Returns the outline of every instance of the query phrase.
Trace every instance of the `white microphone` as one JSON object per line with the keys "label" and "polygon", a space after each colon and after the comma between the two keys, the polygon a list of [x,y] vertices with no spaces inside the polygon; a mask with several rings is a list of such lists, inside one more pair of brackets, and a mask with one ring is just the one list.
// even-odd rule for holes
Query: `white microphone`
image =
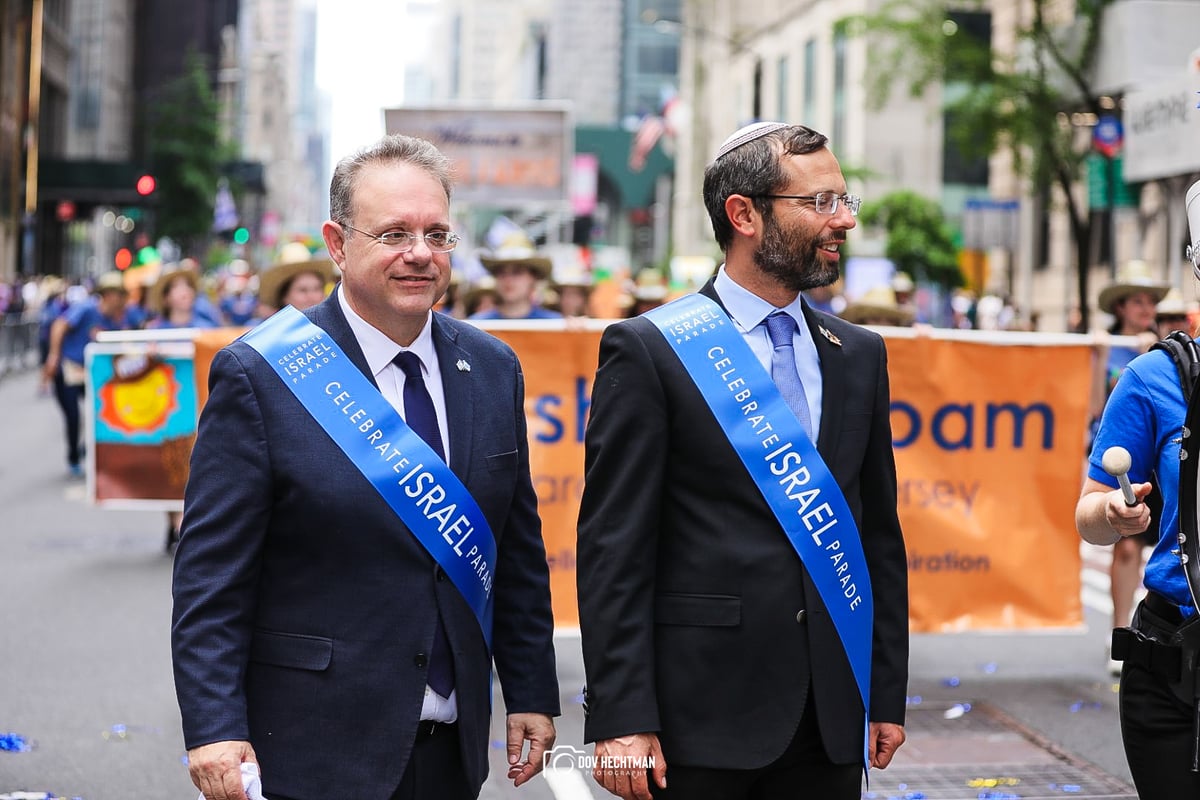
{"label": "white microphone", "polygon": [[1102,466],[1107,473],[1117,479],[1126,504],[1131,507],[1137,505],[1138,501],[1127,475],[1129,469],[1131,465],[1131,456],[1125,448],[1118,446],[1112,446],[1105,450],[1102,457]]}
{"label": "white microphone", "polygon": [[1191,260],[1195,277],[1200,281],[1200,181],[1196,181],[1188,190],[1186,194],[1185,205],[1189,228],[1189,244],[1186,251],[1186,257]]}

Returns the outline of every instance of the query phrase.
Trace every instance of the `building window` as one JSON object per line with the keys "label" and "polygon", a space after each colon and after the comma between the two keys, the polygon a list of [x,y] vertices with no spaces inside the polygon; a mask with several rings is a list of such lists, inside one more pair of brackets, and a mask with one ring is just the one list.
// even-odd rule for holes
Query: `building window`
{"label": "building window", "polygon": [[788,74],[788,56],[781,56],[777,63],[776,86],[776,119],[783,121],[788,121],[788,93],[789,89]]}
{"label": "building window", "polygon": [[833,120],[831,136],[832,148],[834,152],[843,152],[845,141],[846,93],[846,71],[847,45],[845,33],[837,32],[834,37],[833,43],[834,55],[833,102]]}
{"label": "building window", "polygon": [[816,112],[817,62],[817,39],[810,39],[804,45],[804,65],[802,111],[802,118],[800,122],[810,127],[817,127]]}

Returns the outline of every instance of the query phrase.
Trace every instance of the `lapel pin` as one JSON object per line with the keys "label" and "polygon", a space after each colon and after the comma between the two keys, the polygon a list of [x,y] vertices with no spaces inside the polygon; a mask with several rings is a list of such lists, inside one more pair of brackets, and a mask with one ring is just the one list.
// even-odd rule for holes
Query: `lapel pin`
{"label": "lapel pin", "polygon": [[463,359],[459,359],[456,364],[457,369],[461,372],[470,372],[471,368],[470,363]]}
{"label": "lapel pin", "polygon": [[819,332],[828,340],[833,344],[840,347],[842,344],[839,338],[823,326],[818,326]]}

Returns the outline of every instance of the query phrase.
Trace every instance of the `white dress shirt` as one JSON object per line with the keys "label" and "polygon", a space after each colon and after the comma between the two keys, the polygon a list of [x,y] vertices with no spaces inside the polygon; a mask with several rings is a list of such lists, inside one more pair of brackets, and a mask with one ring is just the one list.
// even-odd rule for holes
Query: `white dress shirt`
{"label": "white dress shirt", "polygon": [[[421,361],[424,380],[435,409],[444,453],[449,454],[450,450],[444,388],[431,329],[432,312],[428,313],[424,326],[410,346],[402,347],[362,318],[348,305],[340,285],[337,287],[339,304],[362,351],[372,375],[382,394],[400,415],[404,418],[403,398],[404,372],[391,361],[401,352],[408,351],[417,355]],[[420,719],[451,723],[457,719],[456,691],[452,690],[449,698],[444,698],[426,685]]]}

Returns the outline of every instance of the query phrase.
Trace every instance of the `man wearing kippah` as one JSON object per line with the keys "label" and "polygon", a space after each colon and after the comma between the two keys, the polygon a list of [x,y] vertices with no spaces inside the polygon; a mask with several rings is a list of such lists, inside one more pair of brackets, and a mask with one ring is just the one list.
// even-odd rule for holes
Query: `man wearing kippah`
{"label": "man wearing kippah", "polygon": [[908,662],[907,567],[897,505],[886,354],[880,335],[813,309],[800,293],[837,280],[842,247],[862,201],[851,194],[825,136],[803,126],[773,122],[748,125],[725,141],[704,173],[704,199],[725,264],[699,292],[605,329],[586,436],[586,477],[578,530],[578,587],[583,653],[587,678],[585,740],[596,743],[594,776],[608,791],[623,798],[782,799],[858,800],[865,768],[885,768],[903,742]]}

